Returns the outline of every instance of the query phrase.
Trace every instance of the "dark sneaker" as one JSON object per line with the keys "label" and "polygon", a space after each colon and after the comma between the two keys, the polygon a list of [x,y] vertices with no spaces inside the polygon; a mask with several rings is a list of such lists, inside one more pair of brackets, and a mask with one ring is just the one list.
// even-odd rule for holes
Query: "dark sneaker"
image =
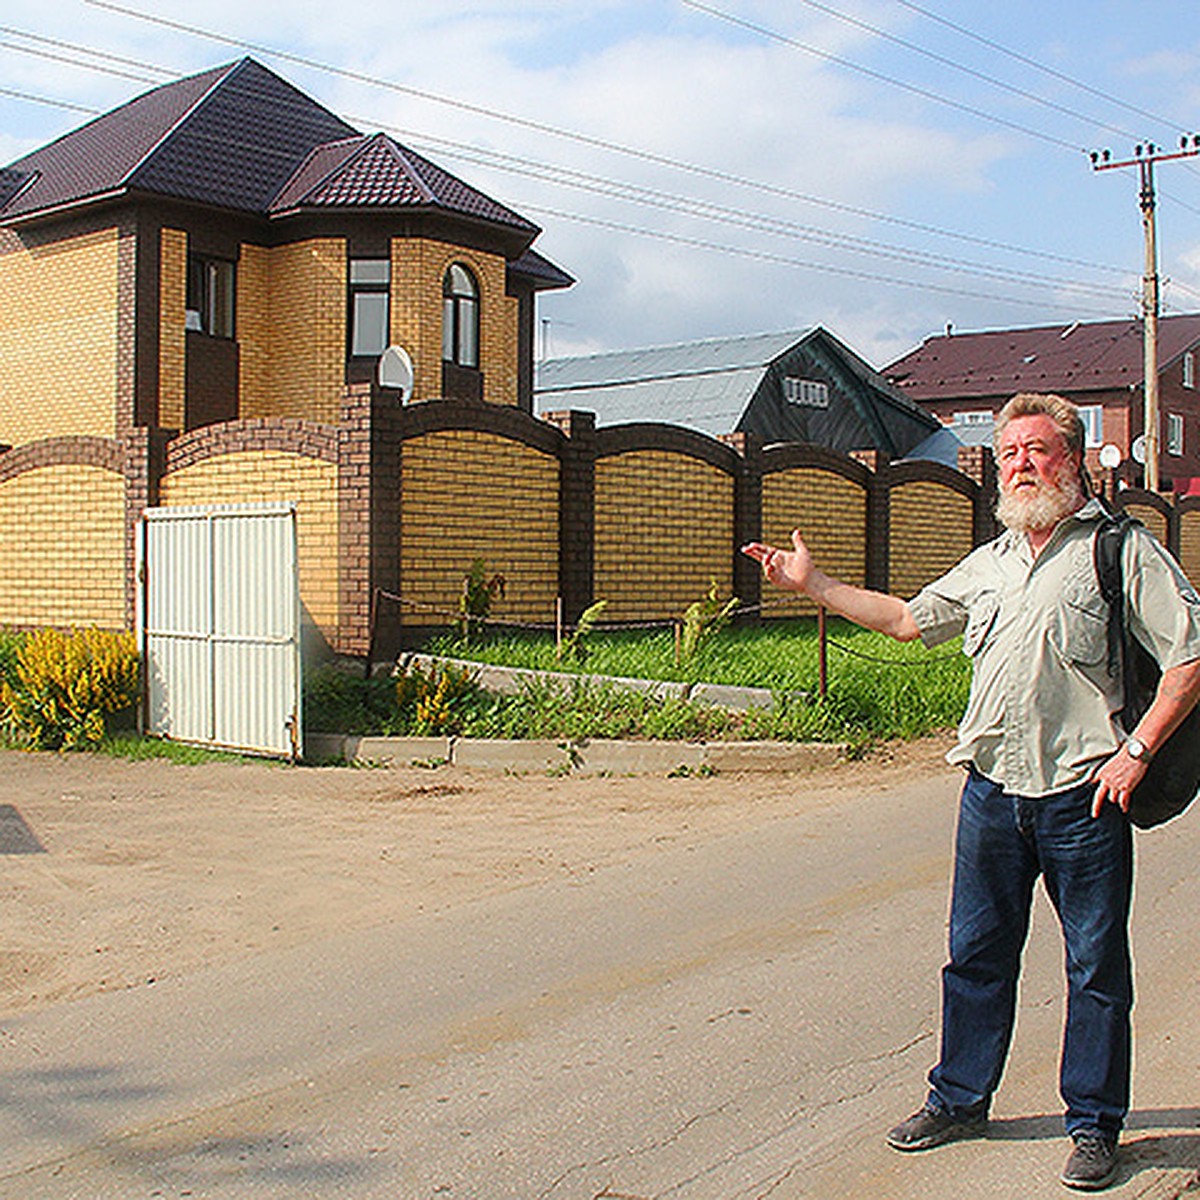
{"label": "dark sneaker", "polygon": [[983,1115],[960,1119],[927,1104],[919,1111],[889,1131],[886,1141],[890,1147],[905,1152],[926,1150],[950,1141],[982,1134],[987,1124],[987,1118]]}
{"label": "dark sneaker", "polygon": [[1116,1178],[1117,1148],[1115,1139],[1096,1132],[1086,1131],[1073,1135],[1074,1146],[1060,1177],[1061,1181],[1065,1186],[1080,1190],[1095,1191],[1106,1187]]}

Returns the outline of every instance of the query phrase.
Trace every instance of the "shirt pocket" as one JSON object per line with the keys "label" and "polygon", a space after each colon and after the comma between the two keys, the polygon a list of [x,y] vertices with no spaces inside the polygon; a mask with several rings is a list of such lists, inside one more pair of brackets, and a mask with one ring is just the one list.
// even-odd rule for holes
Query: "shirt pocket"
{"label": "shirt pocket", "polygon": [[1064,590],[1056,610],[1056,617],[1051,636],[1060,654],[1068,661],[1083,667],[1098,667],[1107,662],[1108,647],[1107,634],[1109,610],[1101,595],[1093,588],[1082,585],[1069,585]]}
{"label": "shirt pocket", "polygon": [[963,654],[973,658],[988,644],[994,631],[1000,606],[1000,595],[995,592],[982,592],[971,606],[970,614],[963,635]]}

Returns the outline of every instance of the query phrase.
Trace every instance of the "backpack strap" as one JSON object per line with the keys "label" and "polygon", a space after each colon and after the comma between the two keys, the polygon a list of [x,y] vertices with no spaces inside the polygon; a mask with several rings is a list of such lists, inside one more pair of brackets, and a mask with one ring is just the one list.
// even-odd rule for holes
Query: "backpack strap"
{"label": "backpack strap", "polygon": [[[1107,669],[1110,677],[1116,677],[1130,658],[1130,636],[1126,619],[1122,564],[1122,552],[1125,539],[1131,527],[1141,523],[1127,513],[1120,511],[1108,514],[1100,524],[1095,535],[1093,550],[1094,565],[1100,592],[1109,608],[1109,617],[1107,629]],[[1132,670],[1124,670],[1124,709],[1128,711],[1133,700],[1134,683]]]}

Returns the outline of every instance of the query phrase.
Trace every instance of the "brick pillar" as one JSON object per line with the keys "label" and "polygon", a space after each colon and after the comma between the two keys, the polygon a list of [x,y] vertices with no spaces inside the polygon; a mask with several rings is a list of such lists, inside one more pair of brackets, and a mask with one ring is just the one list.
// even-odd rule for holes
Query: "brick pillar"
{"label": "brick pillar", "polygon": [[[750,433],[739,433],[725,436],[720,439],[739,451],[743,459],[735,480],[733,547],[733,588],[743,607],[756,607],[762,602],[762,574],[760,566],[741,552],[741,547],[749,542],[762,540],[762,466],[761,462],[762,440],[760,436]],[[761,618],[760,612],[745,619],[756,620]]]}
{"label": "brick pillar", "polygon": [[143,426],[128,430],[118,438],[123,464],[125,483],[125,628],[133,629],[136,623],[138,590],[141,582],[137,579],[137,544],[139,525],[145,509],[159,504],[161,481],[166,469],[166,449],[173,431]]}
{"label": "brick pillar", "polygon": [[379,598],[378,591],[400,594],[400,518],[401,442],[399,434],[400,403],[398,393],[371,383],[348,385],[343,394],[338,440],[338,513],[339,611],[336,649],[340,654],[383,661],[394,656],[399,646],[401,613],[396,602]]}
{"label": "brick pillar", "polygon": [[866,497],[866,586],[872,589],[885,592],[889,591],[890,569],[890,482],[887,458],[882,452],[872,451],[873,464]]}
{"label": "brick pillar", "polygon": [[[959,452],[959,469],[972,476],[979,486],[974,499],[973,524],[973,539],[976,546],[983,544],[996,536],[998,529],[995,513],[997,490],[996,460],[988,447],[969,448],[964,446]],[[968,460],[971,470],[965,469],[963,460],[966,455],[974,456]]]}
{"label": "brick pillar", "polygon": [[594,413],[570,411],[547,414],[547,419],[567,435],[560,462],[559,565],[559,590],[563,600],[564,620],[573,624],[594,600],[595,485],[596,430]]}

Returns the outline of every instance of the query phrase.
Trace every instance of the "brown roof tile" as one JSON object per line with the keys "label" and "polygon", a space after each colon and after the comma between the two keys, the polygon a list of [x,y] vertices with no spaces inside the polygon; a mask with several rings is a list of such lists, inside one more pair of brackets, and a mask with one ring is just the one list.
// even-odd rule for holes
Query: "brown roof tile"
{"label": "brown roof tile", "polygon": [[[1102,390],[1141,384],[1143,368],[1142,323],[1136,319],[933,336],[883,370],[884,376],[914,401],[1015,395],[1019,391],[1053,391],[1069,393]],[[1200,314],[1161,317],[1159,324],[1159,359],[1160,369],[1200,342]]]}

